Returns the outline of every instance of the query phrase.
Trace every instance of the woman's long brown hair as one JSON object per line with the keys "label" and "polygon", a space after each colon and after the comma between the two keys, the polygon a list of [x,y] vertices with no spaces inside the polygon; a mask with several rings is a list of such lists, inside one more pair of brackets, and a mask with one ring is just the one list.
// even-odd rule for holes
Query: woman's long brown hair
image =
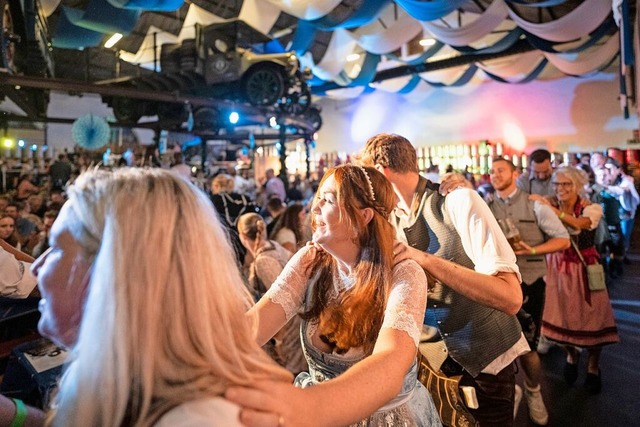
{"label": "woman's long brown hair", "polygon": [[[350,165],[344,165],[328,170],[320,183],[319,189],[329,176],[334,175],[337,189],[337,202],[342,210],[342,220],[348,222],[356,232],[360,252],[355,267],[356,282],[353,287],[340,293],[337,300],[329,301],[329,297],[332,291],[334,278],[337,273],[337,263],[329,253],[320,251],[309,266],[309,275],[313,283],[310,302],[307,311],[301,316],[307,320],[318,319],[320,337],[339,353],[345,353],[349,348],[362,346],[368,354],[372,351],[382,323],[391,283],[393,264],[394,229],[388,219],[390,213],[395,205],[396,197],[390,184],[382,174],[373,168]],[[373,209],[374,214],[372,220],[365,225],[361,210],[368,207]],[[315,217],[311,225],[315,229]]]}

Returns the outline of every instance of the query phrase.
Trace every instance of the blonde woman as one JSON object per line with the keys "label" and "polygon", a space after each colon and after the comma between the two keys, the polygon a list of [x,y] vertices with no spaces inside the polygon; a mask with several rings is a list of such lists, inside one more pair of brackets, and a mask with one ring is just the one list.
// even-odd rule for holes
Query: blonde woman
{"label": "blonde woman", "polygon": [[[71,358],[48,416],[48,424],[55,426],[170,426],[209,425],[213,419],[220,425],[238,425],[238,407],[222,397],[228,386],[247,385],[262,379],[290,381],[291,375],[272,362],[257,345],[251,326],[243,314],[251,303],[223,228],[205,194],[169,171],[122,168],[112,173],[92,172],[82,174],[69,190],[69,198],[51,230],[51,247],[32,265],[42,294],[39,332],[71,350]],[[2,398],[0,402],[0,423],[21,412],[21,405]],[[27,408],[27,425],[37,425],[38,414]]]}
{"label": "blonde woman", "polygon": [[211,186],[211,200],[217,211],[226,222],[227,226],[236,229],[238,219],[243,213],[258,212],[259,209],[251,199],[244,195],[234,192],[235,182],[231,176],[225,174],[221,174],[213,178]]}
{"label": "blonde woman", "polygon": [[595,235],[598,224],[602,219],[603,211],[601,205],[589,202],[585,197],[584,187],[589,179],[582,170],[572,167],[563,167],[555,170],[551,178],[551,187],[554,193],[551,197],[537,199],[548,204],[561,220],[573,241],[572,246],[563,251],[555,252],[547,256],[548,266],[546,280],[547,285],[542,329],[542,333],[546,338],[564,346],[567,355],[563,374],[567,383],[572,386],[578,378],[578,364],[582,349],[586,349],[588,359],[585,389],[592,394],[600,393],[602,385],[599,361],[603,346],[618,342],[619,338],[611,304],[607,290],[591,291],[587,283],[587,275],[582,260],[587,264],[594,264],[600,261],[595,246]]}
{"label": "blonde woman", "polygon": [[[246,249],[251,253],[253,260],[249,268],[249,285],[257,301],[261,298],[282,271],[292,254],[278,243],[267,239],[266,224],[260,215],[253,213],[241,215],[238,222],[238,229],[240,240]],[[274,337],[273,343],[267,345],[267,351],[271,353],[273,358],[292,373],[297,374],[307,369],[307,364],[303,354],[299,338],[300,318],[296,316],[289,321]]]}

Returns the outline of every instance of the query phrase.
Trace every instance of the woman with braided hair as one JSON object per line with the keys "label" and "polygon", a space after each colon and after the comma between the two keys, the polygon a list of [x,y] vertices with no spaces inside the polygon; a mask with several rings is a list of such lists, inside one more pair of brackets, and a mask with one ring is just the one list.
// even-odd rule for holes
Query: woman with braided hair
{"label": "woman with braided hair", "polygon": [[292,316],[301,315],[301,341],[310,370],[298,375],[295,382],[298,388],[273,381],[260,381],[250,387],[231,387],[225,397],[242,405],[241,420],[247,426],[319,425],[398,426],[421,426],[440,425],[438,414],[429,394],[417,380],[416,354],[426,302],[426,279],[424,271],[413,260],[405,260],[394,266],[394,231],[387,219],[396,202],[393,189],[384,176],[373,168],[343,165],[327,171],[320,184],[312,210],[313,242],[296,253],[264,296],[248,314],[257,317],[259,345],[265,344]]}
{"label": "woman with braided hair", "polygon": [[[277,242],[267,238],[266,223],[258,213],[248,213],[242,215],[238,221],[238,231],[240,240],[243,245],[252,256],[252,261],[249,267],[248,278],[249,289],[256,300],[260,299],[279,275],[293,254]],[[299,317],[294,317],[282,328],[264,348],[272,358],[295,375],[308,369],[306,361],[301,349],[299,336],[300,322]]]}

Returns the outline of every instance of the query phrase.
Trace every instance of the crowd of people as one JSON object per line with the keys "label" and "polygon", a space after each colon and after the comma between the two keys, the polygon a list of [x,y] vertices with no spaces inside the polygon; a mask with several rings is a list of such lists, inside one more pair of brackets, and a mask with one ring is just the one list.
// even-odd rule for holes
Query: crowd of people
{"label": "crowd of people", "polygon": [[[509,426],[524,395],[532,421],[542,426],[548,423],[538,350],[547,342],[566,349],[565,381],[575,384],[582,350],[588,354],[585,390],[596,395],[602,387],[599,359],[602,348],[619,340],[607,290],[590,290],[585,266],[602,262],[611,281],[623,273],[634,218],[640,199],[635,185],[619,162],[595,152],[578,164],[553,167],[548,150],[533,151],[528,169],[522,172],[506,158],[494,158],[487,180],[449,172],[436,183],[420,174],[414,145],[400,135],[380,134],[369,139],[355,162],[328,169],[318,183],[283,180],[269,168],[260,184],[247,181],[232,168],[211,178],[207,186],[194,185],[189,167],[179,155],[172,169],[127,167],[81,171],[62,154],[50,167],[45,180],[36,183],[25,174],[0,200],[0,251],[2,296],[21,298],[31,294],[37,280],[41,295],[39,332],[71,352],[50,407],[37,409],[0,396],[0,425],[205,425],[214,418],[224,425],[269,426],[326,425],[388,426],[435,426],[443,424],[443,390],[423,378],[433,374],[456,379],[469,425]],[[523,367],[524,384],[516,385],[516,363]],[[91,390],[102,390],[99,400]]]}

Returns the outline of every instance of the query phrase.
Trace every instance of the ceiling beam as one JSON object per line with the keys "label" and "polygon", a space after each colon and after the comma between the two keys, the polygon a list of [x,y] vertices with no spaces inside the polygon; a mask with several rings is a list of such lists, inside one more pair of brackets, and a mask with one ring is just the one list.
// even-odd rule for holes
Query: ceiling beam
{"label": "ceiling beam", "polygon": [[100,95],[161,102],[190,104],[195,107],[205,106],[223,108],[242,108],[245,113],[259,114],[265,112],[261,109],[246,105],[241,105],[230,101],[192,95],[183,95],[178,92],[167,92],[147,90],[129,87],[110,86],[64,79],[13,75],[6,73],[0,73],[0,86],[19,86],[74,93],[95,93]]}
{"label": "ceiling beam", "polygon": [[[232,133],[219,133],[223,129],[228,132],[227,128],[212,128],[207,130],[190,131],[179,129],[172,129],[171,132],[178,133],[189,134],[212,139],[235,141],[239,141],[248,140],[252,138],[256,140],[278,140],[282,137],[279,132],[271,131],[268,133],[255,133],[244,130],[236,131]],[[158,122],[147,122],[143,123],[109,123],[109,125],[115,128],[135,128],[148,129],[156,131],[163,129],[162,123]],[[10,123],[33,123],[33,120],[27,117],[10,114],[1,115],[2,121]],[[72,125],[77,119],[49,117],[36,120],[35,121],[45,123],[65,124]],[[285,133],[285,138],[291,140],[307,138],[311,135],[305,133],[294,132],[290,133]]]}

